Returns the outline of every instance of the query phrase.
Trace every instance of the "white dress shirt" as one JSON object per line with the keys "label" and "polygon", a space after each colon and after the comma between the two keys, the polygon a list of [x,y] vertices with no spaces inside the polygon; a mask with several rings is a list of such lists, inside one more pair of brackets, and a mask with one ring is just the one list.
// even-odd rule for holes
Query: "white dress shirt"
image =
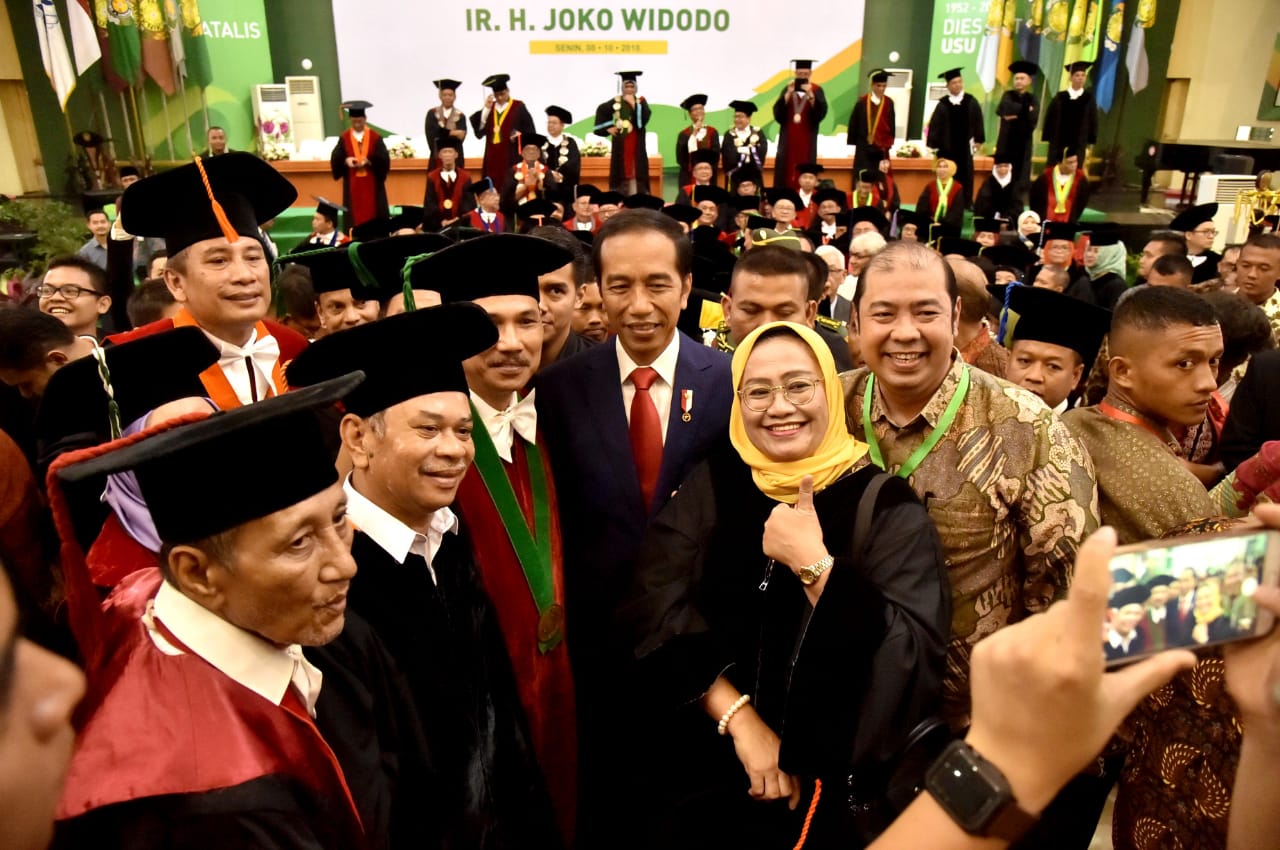
{"label": "white dress shirt", "polygon": [[[270,335],[259,338],[255,329],[246,345],[238,346],[216,337],[206,331],[206,335],[220,351],[219,365],[241,404],[249,404],[280,393],[281,389],[273,384],[272,374],[280,354],[278,342]],[[254,379],[250,380],[250,362]]]}
{"label": "white dress shirt", "polygon": [[296,644],[282,648],[225,620],[187,597],[166,581],[148,605],[142,619],[151,640],[165,654],[173,656],[187,654],[168,640],[156,625],[156,619],[185,647],[234,681],[276,705],[280,705],[290,685],[294,684],[310,715],[315,716],[315,705],[322,683],[322,672],[307,661]]}
{"label": "white dress shirt", "polygon": [[432,582],[436,582],[433,561],[441,546],[446,533],[457,533],[459,525],[457,517],[447,506],[437,509],[432,515],[425,535],[412,529],[357,491],[348,477],[343,486],[348,498],[347,514],[354,526],[370,538],[399,564],[403,565],[410,554],[417,554],[425,559]]}
{"label": "white dress shirt", "polygon": [[1129,648],[1137,633],[1136,630],[1132,630],[1126,635],[1121,635],[1113,629],[1109,629],[1108,642],[1113,649],[1118,648],[1125,654],[1129,653]]}
{"label": "white dress shirt", "polygon": [[836,295],[849,301],[852,301],[857,287],[858,277],[850,274],[846,276],[844,280],[837,288]]}
{"label": "white dress shirt", "polygon": [[[658,374],[658,378],[650,387],[649,394],[658,412],[664,444],[667,432],[680,344],[680,333],[677,331],[664,351],[650,365]],[[615,348],[618,360],[624,408],[629,426],[632,404],[636,391],[630,379],[631,374],[638,366],[615,339]]]}
{"label": "white dress shirt", "polygon": [[518,395],[513,392],[507,407],[502,410],[498,410],[487,403],[475,392],[470,393],[471,400],[493,442],[498,455],[509,464],[513,461],[512,450],[516,433],[528,443],[536,443],[537,435],[537,418],[535,402],[536,390],[531,390],[524,399],[518,399]]}
{"label": "white dress shirt", "polygon": [[1150,621],[1154,624],[1159,624],[1164,621],[1167,611],[1164,606],[1158,606],[1160,607],[1151,608],[1148,613]]}
{"label": "white dress shirt", "polygon": [[963,90],[958,94],[953,95],[948,93],[948,99],[952,105],[957,106],[962,105],[964,98],[964,93]]}
{"label": "white dress shirt", "polygon": [[1084,93],[1084,89],[1077,89],[1069,87],[1067,91],[1068,95],[1071,100],[1076,100]]}

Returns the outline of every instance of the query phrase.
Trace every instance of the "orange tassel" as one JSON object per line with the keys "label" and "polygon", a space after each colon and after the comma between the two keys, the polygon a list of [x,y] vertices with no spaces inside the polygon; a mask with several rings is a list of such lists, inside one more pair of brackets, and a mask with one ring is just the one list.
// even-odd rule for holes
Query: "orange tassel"
{"label": "orange tassel", "polygon": [[214,216],[224,236],[228,242],[236,242],[240,237],[229,221],[221,205],[215,197],[200,156],[194,154],[194,161],[200,174],[204,187],[209,198]]}
{"label": "orange tassel", "polygon": [[805,818],[798,841],[792,850],[802,850],[806,842],[812,819],[814,815],[821,796],[822,784],[820,779],[815,779],[815,791]]}

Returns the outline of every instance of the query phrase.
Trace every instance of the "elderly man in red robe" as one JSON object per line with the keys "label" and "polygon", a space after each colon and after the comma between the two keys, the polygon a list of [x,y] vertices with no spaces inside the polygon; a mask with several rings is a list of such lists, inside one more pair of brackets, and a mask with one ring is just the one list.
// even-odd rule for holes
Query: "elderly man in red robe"
{"label": "elderly man in red robe", "polygon": [[331,170],[334,180],[343,180],[343,205],[348,211],[346,225],[350,229],[373,219],[389,217],[389,209],[385,185],[390,168],[389,152],[379,133],[367,124],[366,110],[373,105],[361,99],[341,104],[350,118],[351,127],[342,133],[331,155]]}
{"label": "elderly man in red robe", "polygon": [[491,89],[491,94],[486,96],[484,107],[471,115],[470,122],[477,136],[485,139],[485,149],[480,177],[491,179],[499,188],[505,183],[510,169],[520,158],[521,148],[520,139],[523,134],[535,133],[535,126],[532,116],[524,103],[511,97],[509,89],[509,74],[494,74],[485,79],[481,85]]}
{"label": "elderly man in red robe", "polygon": [[821,86],[811,81],[813,61],[806,59],[793,60],[795,76],[780,93],[773,106],[773,116],[778,125],[778,147],[776,152],[774,185],[800,189],[796,166],[815,161],[817,157],[817,138],[821,121],[825,118],[828,108],[825,94]]}
{"label": "elderly man in red robe", "polygon": [[1032,185],[1028,204],[1029,208],[1039,214],[1043,222],[1078,222],[1087,204],[1091,189],[1088,177],[1079,168],[1079,148],[1066,147],[1062,161],[1051,168],[1046,168]]}

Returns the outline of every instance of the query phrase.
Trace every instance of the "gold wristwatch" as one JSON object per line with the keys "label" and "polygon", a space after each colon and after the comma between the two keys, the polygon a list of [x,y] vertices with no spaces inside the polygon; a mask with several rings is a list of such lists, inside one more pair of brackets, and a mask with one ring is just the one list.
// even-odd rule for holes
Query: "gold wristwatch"
{"label": "gold wristwatch", "polygon": [[798,569],[795,574],[805,586],[810,586],[816,583],[819,579],[834,563],[834,558],[830,554],[815,563]]}

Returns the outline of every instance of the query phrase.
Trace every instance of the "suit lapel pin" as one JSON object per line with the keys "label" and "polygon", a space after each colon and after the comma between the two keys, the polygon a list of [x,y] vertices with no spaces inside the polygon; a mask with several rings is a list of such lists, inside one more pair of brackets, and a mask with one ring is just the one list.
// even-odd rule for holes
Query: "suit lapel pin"
{"label": "suit lapel pin", "polygon": [[689,389],[681,390],[681,399],[682,421],[686,422],[690,422],[692,417],[691,413],[693,406],[693,391]]}

